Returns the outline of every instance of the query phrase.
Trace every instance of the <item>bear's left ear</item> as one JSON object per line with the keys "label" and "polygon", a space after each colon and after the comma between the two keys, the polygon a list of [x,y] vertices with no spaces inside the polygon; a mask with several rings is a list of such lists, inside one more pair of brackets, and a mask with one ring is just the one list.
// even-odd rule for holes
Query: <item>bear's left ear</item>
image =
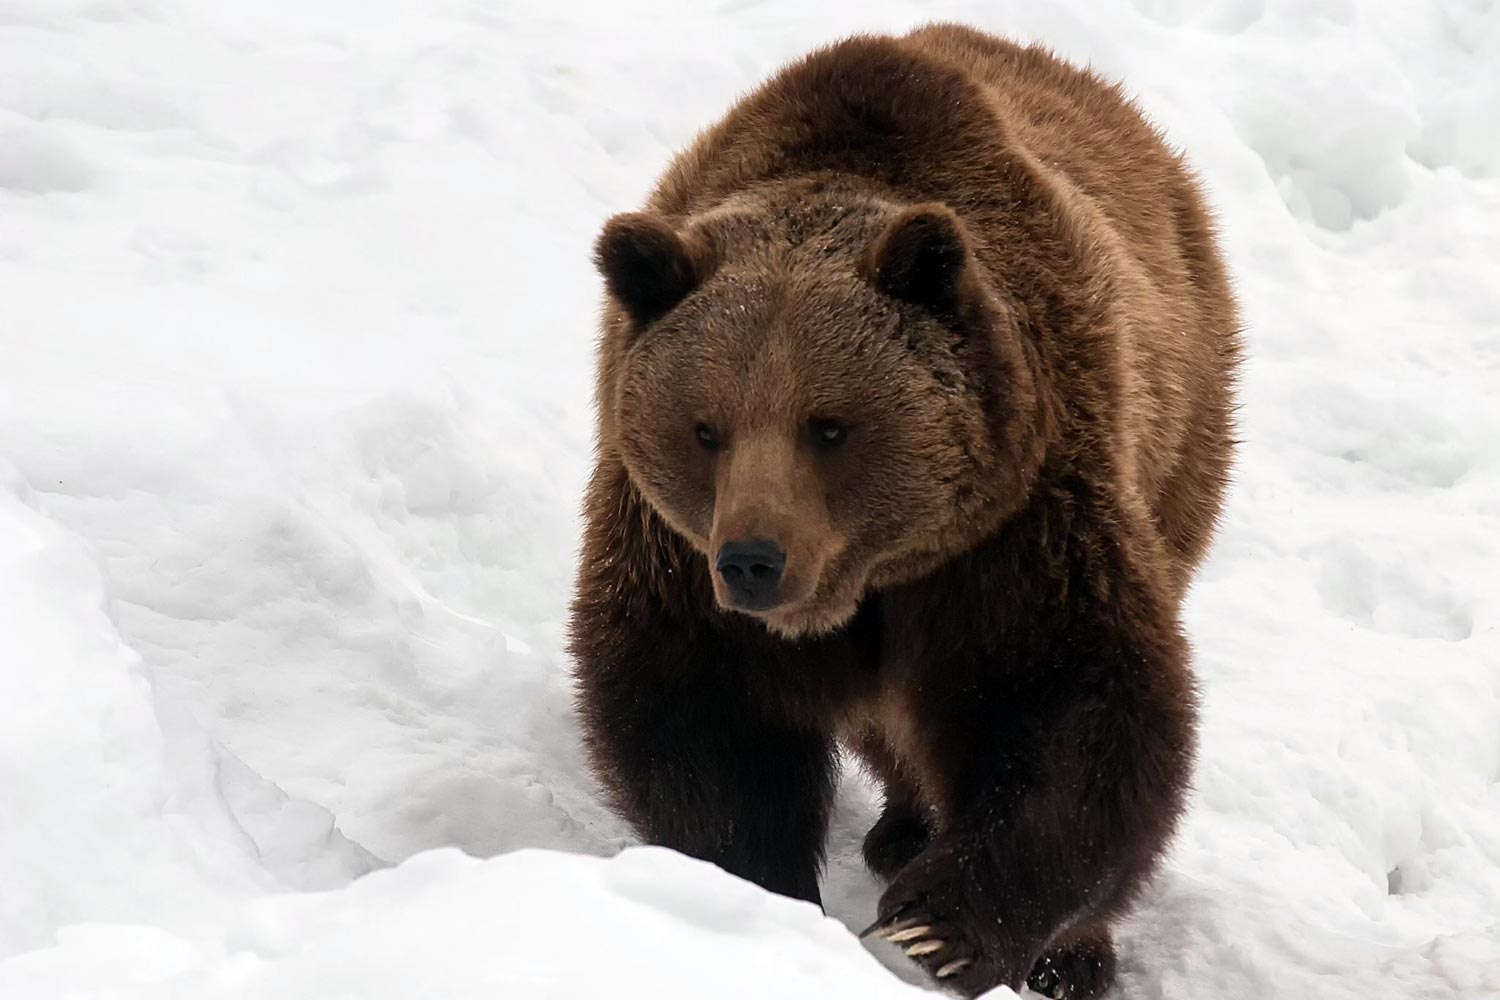
{"label": "bear's left ear", "polygon": [[646,212],[615,215],[606,224],[595,246],[595,262],[610,295],[622,305],[636,323],[643,326],[659,318],[679,303],[703,281],[706,268],[706,255],[702,248],[673,229],[663,217]]}
{"label": "bear's left ear", "polygon": [[966,269],[971,265],[969,243],[961,221],[946,205],[935,202],[915,205],[905,209],[893,219],[871,245],[866,260],[868,274],[877,288],[898,299],[940,309],[948,309],[956,304]]}

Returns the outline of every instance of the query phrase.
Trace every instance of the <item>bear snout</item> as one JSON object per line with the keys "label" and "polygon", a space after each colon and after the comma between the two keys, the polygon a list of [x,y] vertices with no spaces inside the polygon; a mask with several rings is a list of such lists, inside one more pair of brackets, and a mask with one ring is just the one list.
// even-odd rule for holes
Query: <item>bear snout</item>
{"label": "bear snout", "polygon": [[786,552],[774,540],[756,539],[727,541],[718,551],[715,567],[734,606],[744,610],[762,611],[771,609],[780,603],[781,581],[786,564]]}

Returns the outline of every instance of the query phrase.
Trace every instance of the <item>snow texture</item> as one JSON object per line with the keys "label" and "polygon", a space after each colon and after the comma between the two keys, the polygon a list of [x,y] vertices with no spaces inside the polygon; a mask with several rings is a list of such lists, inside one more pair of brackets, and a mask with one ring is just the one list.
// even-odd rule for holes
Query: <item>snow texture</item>
{"label": "snow texture", "polygon": [[637,206],[670,153],[785,59],[844,34],[954,18],[1050,45],[1119,79],[1193,159],[1219,211],[1248,321],[1241,465],[1225,528],[1187,609],[1206,706],[1196,800],[1164,872],[1123,933],[1121,997],[1493,998],[1500,995],[1500,122],[1500,8],[1486,0],[1144,0],[820,5],[791,0],[593,5],[379,0],[0,0],[0,997],[682,997],[883,998],[922,992],[891,948],[866,952],[846,929],[869,921],[879,889],[857,860],[876,797],[856,773],[841,786],[825,886],[830,918],[666,851],[636,847],[600,802],[580,756],[562,635],[591,430],[591,355],[598,291],[588,247],[605,215]]}

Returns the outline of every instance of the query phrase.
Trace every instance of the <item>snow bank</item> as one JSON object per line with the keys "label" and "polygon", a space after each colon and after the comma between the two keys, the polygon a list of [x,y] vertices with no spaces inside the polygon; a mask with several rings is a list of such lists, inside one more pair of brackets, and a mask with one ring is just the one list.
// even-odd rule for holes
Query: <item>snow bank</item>
{"label": "snow bank", "polygon": [[226,916],[232,905],[273,888],[278,874],[291,884],[341,884],[371,868],[369,856],[337,833],[327,809],[291,798],[187,725],[163,729],[139,657],[123,644],[111,619],[98,571],[77,545],[20,501],[31,494],[12,476],[0,498],[0,663],[0,784],[6,789],[7,813],[0,835],[0,944],[8,952],[48,942],[52,928],[90,919],[147,920],[181,928]]}
{"label": "snow bank", "polygon": [[[631,996],[912,994],[839,928],[869,922],[879,889],[857,860],[874,796],[857,774],[842,785],[824,893],[834,922],[688,860],[625,848],[627,831],[600,805],[578,750],[561,635],[590,436],[590,364],[597,290],[587,251],[602,218],[638,203],[670,152],[782,60],[838,35],[952,17],[1048,43],[1123,80],[1199,168],[1219,210],[1249,323],[1242,462],[1226,528],[1188,608],[1207,709],[1197,798],[1170,865],[1123,935],[1122,996],[1492,997],[1500,993],[1500,377],[1500,127],[1500,9],[1475,3],[1324,0],[1061,0],[1032,4],[564,4],[533,10],[461,0],[226,4],[134,0],[0,1],[0,861],[0,996]],[[873,958],[915,980],[889,948]]]}
{"label": "snow bank", "polygon": [[928,995],[894,978],[863,950],[846,929],[813,906],[770,895],[703,863],[656,848],[633,848],[611,862],[530,849],[479,862],[452,849],[429,851],[392,870],[377,872],[336,893],[269,897],[244,907],[213,941],[195,943],[158,929],[91,924],[62,930],[55,946],[18,957],[0,973],[0,995],[33,996],[60,987],[86,995],[112,994],[310,1000],[338,997],[403,1000],[414,996],[531,998],[705,996],[759,1000],[769,995],[837,1000],[897,1000]]}

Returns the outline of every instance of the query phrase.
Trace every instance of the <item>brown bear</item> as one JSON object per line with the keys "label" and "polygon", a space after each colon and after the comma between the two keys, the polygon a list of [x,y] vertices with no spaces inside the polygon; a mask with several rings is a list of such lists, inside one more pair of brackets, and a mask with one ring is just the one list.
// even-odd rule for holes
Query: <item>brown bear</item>
{"label": "brown bear", "polygon": [[867,863],[888,881],[874,927],[946,985],[969,997],[1000,984],[1076,998],[1106,990],[1115,966],[1111,930],[1161,856],[1183,804],[1195,748],[1195,696],[1178,606],[1215,526],[1232,452],[1231,391],[1239,350],[1236,311],[1207,210],[1189,170],[1117,88],[1048,54],[959,26],[931,26],[902,37],[855,37],[802,58],[744,99],[673,162],[643,211],[611,218],[596,245],[607,296],[598,366],[598,443],[571,626],[585,739],[600,781],[641,838],[714,862],[773,891],[815,902],[840,742],[884,783],[885,811],[864,842]]}

